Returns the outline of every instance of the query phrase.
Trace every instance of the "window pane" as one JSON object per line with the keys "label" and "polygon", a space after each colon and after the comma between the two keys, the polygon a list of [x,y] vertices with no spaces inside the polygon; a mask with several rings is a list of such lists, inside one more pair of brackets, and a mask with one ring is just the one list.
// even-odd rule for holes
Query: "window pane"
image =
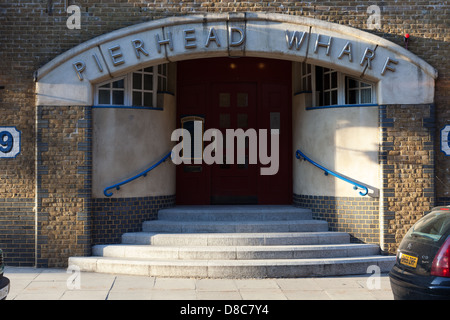
{"label": "window pane", "polygon": [[324,74],[324,90],[326,90],[330,89],[330,74]]}
{"label": "window pane", "polygon": [[133,73],[133,89],[142,89],[142,74],[138,73]]}
{"label": "window pane", "polygon": [[337,103],[337,90],[333,90],[332,92],[331,90],[331,103],[332,105],[336,105]]}
{"label": "window pane", "polygon": [[408,232],[404,238],[410,238],[414,237],[414,240],[418,242],[428,241],[432,241],[437,242],[444,236],[449,227],[449,219],[450,213],[447,211],[439,211],[435,212],[431,212],[423,218],[418,221]]}
{"label": "window pane", "polygon": [[142,70],[145,72],[149,72],[152,73],[153,71],[153,67],[148,67]]}
{"label": "window pane", "polygon": [[163,77],[158,77],[158,91],[167,91],[166,84],[166,79]]}
{"label": "window pane", "polygon": [[219,107],[230,107],[230,94],[228,93],[220,93],[219,96]]}
{"label": "window pane", "polygon": [[369,87],[372,85],[362,82],[360,82],[360,86],[363,87]]}
{"label": "window pane", "polygon": [[244,129],[248,127],[248,115],[246,114],[238,114],[237,117],[237,127],[240,128]]}
{"label": "window pane", "polygon": [[270,129],[276,129],[280,130],[280,120],[281,122],[280,116],[280,112],[270,112]]}
{"label": "window pane", "polygon": [[100,88],[110,88],[111,87],[111,83],[107,83],[107,84],[100,86]]}
{"label": "window pane", "polygon": [[113,105],[123,105],[124,103],[124,91],[120,90],[116,90],[112,92],[113,98]]}
{"label": "window pane", "polygon": [[115,88],[124,88],[124,79],[120,79],[122,80],[115,81],[112,83],[112,87]]}
{"label": "window pane", "polygon": [[152,107],[153,105],[153,94],[151,93],[144,92],[144,106]]}
{"label": "window pane", "polygon": [[348,90],[347,101],[348,104],[355,104],[359,103],[357,97],[358,90]]}
{"label": "window pane", "polygon": [[355,80],[351,78],[348,78],[348,87],[351,88],[357,88],[358,86],[358,81]]}
{"label": "window pane", "polygon": [[99,90],[99,104],[110,104],[110,91],[108,90]]}
{"label": "window pane", "polygon": [[372,102],[371,95],[371,90],[370,88],[368,89],[362,89],[361,92],[361,103],[370,103]]}
{"label": "window pane", "polygon": [[153,75],[144,74],[144,90],[152,90],[153,88]]}
{"label": "window pane", "polygon": [[324,98],[323,105],[329,105],[330,103],[330,92],[325,92],[324,94]]}
{"label": "window pane", "polygon": [[337,88],[337,72],[333,72],[331,75],[331,88]]}
{"label": "window pane", "polygon": [[248,105],[248,94],[246,93],[237,93],[237,107],[247,107]]}
{"label": "window pane", "polygon": [[138,91],[133,91],[132,101],[133,99],[132,104],[135,106],[142,106],[142,93]]}

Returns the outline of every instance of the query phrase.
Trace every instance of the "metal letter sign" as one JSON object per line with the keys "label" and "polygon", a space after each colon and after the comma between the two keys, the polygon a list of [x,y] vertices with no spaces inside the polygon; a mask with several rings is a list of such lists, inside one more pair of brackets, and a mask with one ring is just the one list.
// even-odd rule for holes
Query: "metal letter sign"
{"label": "metal letter sign", "polygon": [[14,127],[0,127],[0,158],[14,158],[20,153],[21,147],[21,133]]}
{"label": "metal letter sign", "polygon": [[446,125],[441,131],[441,151],[445,153],[446,156],[450,156],[450,125]]}

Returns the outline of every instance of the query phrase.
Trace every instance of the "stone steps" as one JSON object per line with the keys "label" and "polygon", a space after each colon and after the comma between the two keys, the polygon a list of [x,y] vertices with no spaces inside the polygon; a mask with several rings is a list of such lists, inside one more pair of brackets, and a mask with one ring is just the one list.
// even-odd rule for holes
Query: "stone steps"
{"label": "stone steps", "polygon": [[275,259],[253,260],[159,260],[99,257],[70,257],[70,264],[78,266],[82,271],[120,274],[141,275],[160,277],[183,277],[206,278],[283,278],[308,277],[333,276],[355,274],[366,274],[369,266],[378,266],[381,272],[387,272],[392,268],[395,257],[385,256],[368,256],[364,257],[329,258],[325,259]]}
{"label": "stone steps", "polygon": [[378,245],[350,243],[350,235],[343,232],[328,232],[328,225],[325,221],[313,220],[311,210],[290,206],[182,206],[160,210],[158,220],[144,221],[141,232],[132,232],[123,234],[121,244],[93,246],[93,257],[69,257],[69,265],[77,265],[83,271],[146,275],[150,276],[169,277],[240,278],[327,276],[350,274],[366,274],[368,266],[375,265],[379,266],[381,272],[389,272],[395,261],[395,257],[378,255],[380,251]]}
{"label": "stone steps", "polygon": [[380,251],[378,245],[362,244],[311,245],[271,246],[202,246],[198,247],[190,246],[173,246],[125,245],[98,245],[93,247],[93,256],[129,258],[160,259],[203,260],[242,260],[265,259],[295,259],[318,258],[347,257],[374,255],[378,255]]}
{"label": "stone steps", "polygon": [[150,232],[177,233],[250,233],[277,232],[311,232],[328,231],[328,226],[327,222],[319,220],[292,220],[270,221],[244,221],[219,221],[178,221],[156,220],[146,221],[143,224],[143,232]]}
{"label": "stone steps", "polygon": [[288,245],[307,245],[330,244],[345,244],[350,242],[350,237],[348,233],[340,232],[284,232],[280,233],[276,232],[260,233],[165,233],[155,233],[143,232],[125,233],[122,237],[122,244],[142,244],[160,246],[175,246],[179,245],[186,246],[218,246],[229,245],[233,246]]}

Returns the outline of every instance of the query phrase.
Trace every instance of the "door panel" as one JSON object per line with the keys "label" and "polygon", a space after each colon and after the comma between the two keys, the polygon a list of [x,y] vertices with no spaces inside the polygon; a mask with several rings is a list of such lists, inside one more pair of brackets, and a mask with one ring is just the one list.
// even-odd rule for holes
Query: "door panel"
{"label": "door panel", "polygon": [[[261,105],[259,112],[259,122],[260,128],[266,128],[270,133],[270,129],[279,129],[279,162],[277,175],[264,175],[260,176],[260,180],[258,193],[260,196],[260,204],[283,204],[290,203],[292,194],[292,174],[291,165],[292,135],[291,128],[292,124],[291,119],[289,96],[288,88],[284,85],[270,83],[262,84]],[[271,146],[271,136],[268,140],[268,146]]]}
{"label": "door panel", "polygon": [[[256,83],[216,83],[212,85],[212,100],[211,121],[213,127],[219,129],[223,137],[223,164],[213,164],[211,168],[211,203],[225,203],[229,202],[238,203],[257,203],[257,170],[256,166],[248,165],[250,145],[250,139],[241,140],[230,136],[232,138],[227,137],[227,129],[235,130],[239,128],[245,131],[256,128],[256,107],[257,103],[256,94]],[[227,154],[232,151],[233,156],[228,157]]]}
{"label": "door panel", "polygon": [[[209,195],[210,191],[209,182],[209,167],[204,163],[195,163],[192,159],[191,164],[181,164],[177,165],[176,174],[177,174],[176,193],[177,202],[184,204],[198,204],[209,203]],[[183,120],[191,118],[196,119],[205,119],[205,114],[207,110],[207,97],[204,92],[207,92],[207,84],[196,84],[194,85],[187,85],[179,88],[179,95],[183,98],[178,101],[179,108],[177,114],[177,127],[183,128]],[[191,135],[191,144],[194,145],[195,136]],[[193,152],[191,157],[194,157]]]}

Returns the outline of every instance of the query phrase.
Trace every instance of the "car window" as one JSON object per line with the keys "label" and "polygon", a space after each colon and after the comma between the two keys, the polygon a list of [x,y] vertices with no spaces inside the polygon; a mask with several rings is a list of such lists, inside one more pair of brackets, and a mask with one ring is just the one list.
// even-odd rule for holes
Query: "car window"
{"label": "car window", "polygon": [[445,233],[449,230],[450,226],[450,212],[446,211],[436,211],[430,213],[418,221],[407,233],[406,237],[418,237],[428,239],[434,242],[438,242]]}

